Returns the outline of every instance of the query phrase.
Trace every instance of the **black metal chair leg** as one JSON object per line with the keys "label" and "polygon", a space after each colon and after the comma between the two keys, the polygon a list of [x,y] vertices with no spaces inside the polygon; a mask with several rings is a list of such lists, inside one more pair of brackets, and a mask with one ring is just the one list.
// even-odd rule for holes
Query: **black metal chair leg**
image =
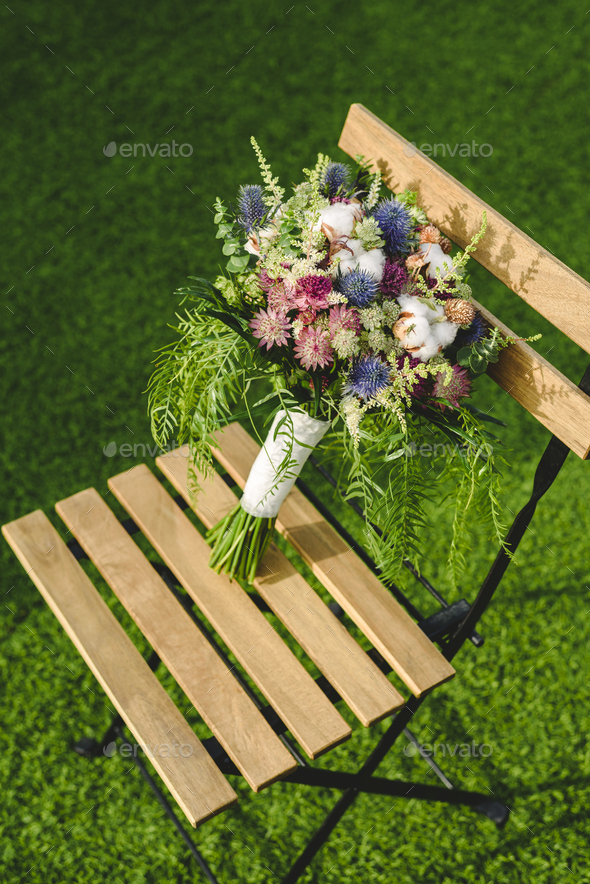
{"label": "black metal chair leg", "polygon": [[[148,784],[155,795],[166,814],[171,821],[193,856],[207,880],[212,884],[220,884],[220,883],[195,845],[187,832],[172,809],[168,801],[147,769],[142,760],[137,754],[132,753],[132,758],[144,779]],[[116,728],[116,735],[123,741],[123,745],[128,744],[124,736],[123,725]]]}

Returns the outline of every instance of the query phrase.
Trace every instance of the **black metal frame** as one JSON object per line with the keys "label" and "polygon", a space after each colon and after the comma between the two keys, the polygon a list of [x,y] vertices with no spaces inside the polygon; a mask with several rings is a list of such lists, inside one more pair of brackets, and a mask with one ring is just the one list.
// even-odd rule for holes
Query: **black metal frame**
{"label": "black metal frame", "polygon": [[[346,811],[361,792],[468,805],[500,826],[506,822],[509,811],[501,802],[484,794],[456,789],[431,757],[425,752],[409,729],[408,724],[425,699],[411,696],[403,707],[391,716],[391,724],[355,775],[348,773],[310,766],[286,733],[287,728],[275,711],[258,697],[230,661],[212,633],[199,616],[190,597],[179,591],[179,584],[167,566],[151,563],[189,614],[296,760],[298,768],[283,781],[343,791],[342,795],[282,881],[282,884],[294,884],[308,866]],[[435,588],[407,562],[406,566],[442,607],[439,612],[425,618],[398,586],[387,587],[430,638],[438,643],[444,657],[450,661],[468,639],[478,648],[485,641],[475,628],[491,600],[510,562],[510,555],[501,548],[471,606],[465,599],[449,604]],[[569,453],[569,448],[556,437],[552,436],[537,466],[530,499],[516,516],[505,540],[510,554],[515,552],[530,522],[538,503],[556,479]],[[373,773],[402,733],[412,742],[442,782],[444,787],[374,777]],[[213,884],[220,884],[139,756],[133,753],[133,760],[192,854],[207,880]],[[126,742],[124,720],[116,716],[101,741],[83,738],[74,747],[78,754],[88,757],[100,755],[108,744],[117,739]],[[302,480],[297,480],[299,488],[374,572],[379,573],[375,564]],[[204,740],[204,746],[223,773],[230,776],[242,775],[214,736]],[[325,677],[321,676],[315,681],[333,703],[342,699]],[[368,653],[376,665],[386,674],[392,669],[373,647]],[[74,539],[67,545],[77,559],[86,558],[83,550]],[[578,387],[590,396],[590,365]],[[338,487],[334,478],[312,457],[311,462],[333,486]],[[133,520],[127,519],[122,524],[131,535],[139,530]],[[250,596],[263,611],[269,611],[268,605],[256,594]],[[148,661],[154,671],[161,661],[154,651]],[[338,617],[344,614],[340,606],[333,602],[329,605]],[[188,506],[179,495],[175,500],[184,510]],[[226,475],[224,479],[230,485],[236,484]],[[360,509],[350,504],[361,515]]]}

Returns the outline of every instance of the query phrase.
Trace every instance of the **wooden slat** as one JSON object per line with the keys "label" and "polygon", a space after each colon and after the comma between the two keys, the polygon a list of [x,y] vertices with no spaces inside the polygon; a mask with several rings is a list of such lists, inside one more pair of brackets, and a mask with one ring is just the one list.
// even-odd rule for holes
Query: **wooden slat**
{"label": "wooden slat", "polygon": [[[378,579],[295,487],[283,502],[276,523],[277,530],[290,541],[318,578],[416,696],[452,678],[456,672]],[[220,448],[212,448],[212,452],[240,487],[244,487],[251,467],[260,449],[258,445],[239,424],[233,423],[214,436]]]}
{"label": "wooden slat", "polygon": [[[590,397],[523,341],[519,341],[503,350],[497,363],[490,363],[487,372],[499,386],[508,393],[581,458],[585,459],[590,456]],[[474,305],[479,309],[489,325],[498,327],[504,336],[515,336],[513,332],[478,302],[474,300]]]}
{"label": "wooden slat", "polygon": [[455,179],[432,160],[419,153],[412,155],[412,145],[360,104],[352,104],[339,143],[340,147],[351,156],[361,154],[371,161],[372,166],[381,170],[387,185],[396,192],[408,189],[418,191],[418,202],[433,223],[463,249],[480,226],[483,209],[488,213],[488,229],[473,257],[531,306],[585,350],[590,353],[590,285],[583,279]]}
{"label": "wooden slat", "polygon": [[[590,352],[590,287],[587,282],[550,254],[432,161],[420,155],[408,156],[408,142],[361,105],[351,105],[339,145],[352,156],[359,153],[371,158],[374,168],[380,168],[387,183],[395,192],[408,188],[418,191],[419,202],[433,222],[461,247],[465,246],[480,224],[483,209],[488,212],[488,231],[473,256],[483,265],[569,337]],[[488,374],[546,427],[583,459],[590,455],[590,398],[527,344],[520,342],[502,351],[498,363],[489,365]],[[514,334],[484,308],[477,305],[488,320],[506,333]]]}
{"label": "wooden slat", "polygon": [[[150,756],[152,764],[193,826],[197,825],[237,801],[236,795],[153,673],[43,512],[39,510],[3,526],[2,532],[16,555],[133,734],[135,739]],[[155,748],[172,741],[172,732],[186,755],[185,743],[192,749],[187,758],[179,755],[160,756]]]}
{"label": "wooden slat", "polygon": [[[369,726],[403,705],[404,699],[351,636],[343,625],[280,550],[272,543],[260,566],[253,584],[261,596],[289,630],[318,668],[328,679],[363,724]],[[189,504],[208,529],[235,506],[237,497],[217,473],[210,479],[197,474],[201,490],[196,497],[190,493],[188,485],[188,445],[155,460],[166,477]]]}
{"label": "wooden slat", "polygon": [[349,737],[351,729],[241,587],[224,576],[216,574],[208,566],[210,547],[146,465],[140,465],[109,480],[110,488],[196,603],[310,757],[316,757]]}
{"label": "wooden slat", "polygon": [[95,489],[90,488],[56,504],[56,510],[106,581],[113,590],[173,676],[254,791],[258,791],[295,769],[297,765],[291,755],[234,677],[228,677],[228,668],[223,662]]}

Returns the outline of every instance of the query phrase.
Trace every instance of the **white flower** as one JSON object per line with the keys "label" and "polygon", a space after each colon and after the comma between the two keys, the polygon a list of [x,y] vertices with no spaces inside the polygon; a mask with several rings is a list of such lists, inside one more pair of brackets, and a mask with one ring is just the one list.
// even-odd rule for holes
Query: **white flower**
{"label": "white flower", "polygon": [[453,342],[458,329],[457,325],[447,320],[442,306],[429,299],[406,295],[402,295],[397,299],[401,309],[400,317],[396,322],[393,329],[395,335],[406,350],[421,361],[426,362]]}
{"label": "white flower", "polygon": [[[360,240],[350,238],[344,242],[344,247],[337,253],[340,260],[338,266],[342,275],[345,275],[353,270],[359,269],[370,273],[379,283],[383,275],[383,271],[386,259],[386,256],[383,250],[376,248],[369,251],[365,251]],[[337,274],[337,268],[333,268],[333,273]]]}
{"label": "white flower", "polygon": [[245,246],[245,250],[256,256],[260,256],[261,246],[263,245],[262,240],[267,241],[263,244],[267,247],[270,242],[278,236],[278,228],[273,224],[258,231],[253,231],[249,234],[249,238]]}
{"label": "white flower", "polygon": [[[421,243],[418,248],[423,254],[426,261],[429,262],[426,271],[427,276],[433,279],[437,279],[437,271],[443,279],[453,268],[453,262],[449,255],[446,255],[438,243]],[[448,267],[445,270],[444,264]]]}
{"label": "white flower", "polygon": [[350,236],[357,220],[361,220],[363,215],[363,211],[359,205],[354,203],[335,203],[327,207],[320,212],[319,219],[312,229],[315,231],[324,230],[329,239],[340,236]]}
{"label": "white flower", "polygon": [[380,328],[383,323],[384,317],[382,308],[378,305],[374,304],[369,307],[360,309],[359,312],[361,322],[364,328],[372,331],[378,328]]}

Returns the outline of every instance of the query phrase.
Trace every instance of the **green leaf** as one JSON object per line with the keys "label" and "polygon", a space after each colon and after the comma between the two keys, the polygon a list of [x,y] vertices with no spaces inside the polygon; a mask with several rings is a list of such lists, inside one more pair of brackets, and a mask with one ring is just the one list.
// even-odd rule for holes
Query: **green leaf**
{"label": "green leaf", "polygon": [[472,353],[472,347],[464,347],[458,351],[457,356],[457,360],[458,364],[465,367],[469,366]]}
{"label": "green leaf", "polygon": [[238,268],[238,270],[242,270],[246,268],[249,262],[250,256],[249,254],[245,254],[247,255],[239,256],[233,255],[228,265],[229,270],[229,264],[233,264],[233,266]]}

